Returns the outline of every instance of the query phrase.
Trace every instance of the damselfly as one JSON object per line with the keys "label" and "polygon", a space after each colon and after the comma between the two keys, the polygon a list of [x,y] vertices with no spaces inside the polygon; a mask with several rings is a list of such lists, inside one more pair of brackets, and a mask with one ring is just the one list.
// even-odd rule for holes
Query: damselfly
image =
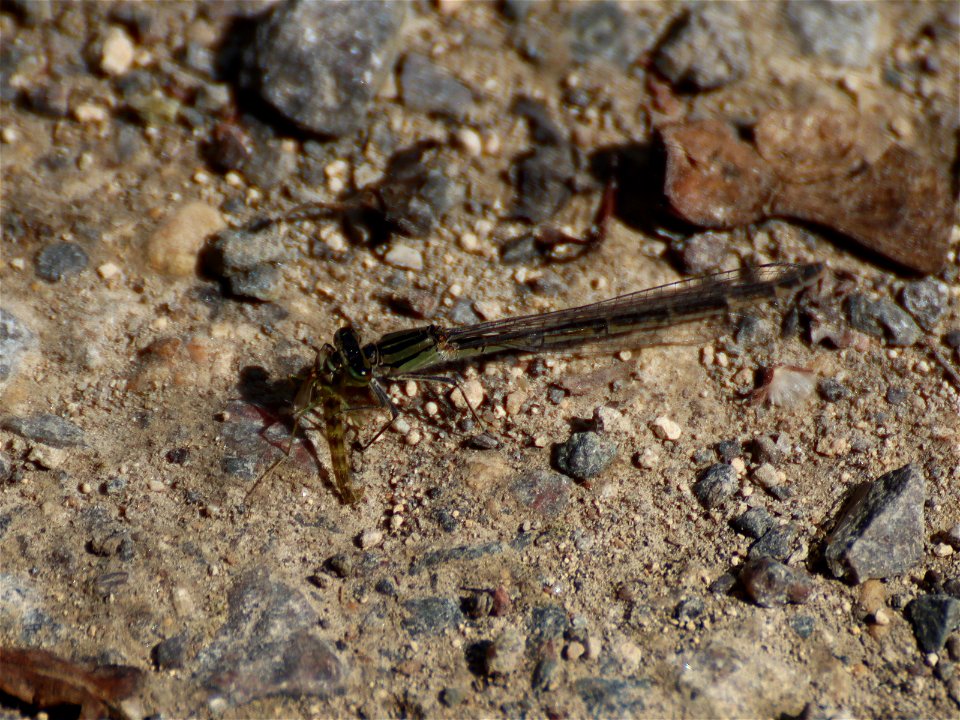
{"label": "damselfly", "polygon": [[330,451],[336,490],[344,502],[355,503],[363,494],[355,487],[346,437],[346,415],[357,410],[380,408],[388,410],[393,417],[365,446],[371,445],[400,413],[387,394],[384,382],[409,379],[456,384],[450,377],[424,374],[435,367],[472,357],[500,353],[536,353],[652,331],[682,323],[724,315],[747,305],[774,300],[808,284],[821,273],[821,264],[769,264],[689,279],[624,295],[588,305],[556,311],[451,328],[434,325],[388,333],[376,341],[363,344],[357,331],[348,325],[337,330],[332,343],[319,348],[314,365],[302,380],[294,401],[294,424],[291,443],[304,420],[312,420],[325,435]]}

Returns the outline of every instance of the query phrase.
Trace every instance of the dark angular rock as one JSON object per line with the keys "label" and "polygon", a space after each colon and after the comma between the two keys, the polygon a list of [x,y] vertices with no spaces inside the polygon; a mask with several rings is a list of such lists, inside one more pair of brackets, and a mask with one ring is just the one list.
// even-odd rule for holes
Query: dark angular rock
{"label": "dark angular rock", "polygon": [[759,539],[772,528],[775,523],[774,519],[766,509],[761,507],[755,507],[749,509],[732,521],[732,526],[735,531],[741,534],[755,539]]}
{"label": "dark angular rock", "polygon": [[877,33],[879,26],[879,17],[876,6],[868,2],[834,2],[827,0],[790,0],[784,5],[788,23],[798,37],[805,53],[821,57],[836,65],[855,67],[867,67],[877,46]]}
{"label": "dark angular rock", "polygon": [[615,460],[618,450],[617,444],[611,441],[603,439],[597,432],[583,432],[573,433],[565,443],[559,444],[555,447],[554,458],[555,465],[560,472],[579,481],[584,481],[599,475]]}
{"label": "dark angular rock", "polygon": [[551,145],[538,145],[533,152],[523,157],[516,162],[513,169],[515,192],[515,199],[512,213],[515,217],[538,223],[551,219],[568,201],[572,194],[571,188],[576,172],[571,151],[566,145]]}
{"label": "dark angular rock", "polygon": [[39,278],[51,282],[58,282],[70,276],[78,274],[88,266],[89,259],[82,247],[75,243],[69,242],[59,242],[46,246],[38,255],[35,262],[35,273]]}
{"label": "dark angular rock", "polygon": [[798,569],[790,567],[768,557],[749,559],[740,572],[740,581],[750,598],[760,607],[772,607],[789,603],[801,604],[807,601],[813,589],[812,578],[806,573]]}
{"label": "dark angular rock", "polygon": [[403,103],[410,109],[415,111],[439,115],[454,119],[465,119],[473,102],[473,92],[468,86],[455,78],[428,58],[418,53],[411,53],[405,57],[400,78],[401,91]]}
{"label": "dark angular rock", "polygon": [[677,620],[682,622],[695,619],[701,616],[705,609],[704,601],[698,597],[683,600],[675,606],[673,613],[673,617]]}
{"label": "dark angular rock", "polygon": [[566,506],[569,500],[571,482],[565,477],[555,472],[541,470],[523,474],[511,483],[509,488],[511,493],[521,504],[538,512],[548,517],[553,517],[560,513]]}
{"label": "dark angular rock", "polygon": [[910,602],[905,609],[905,613],[912,626],[919,649],[925,653],[937,653],[943,648],[950,633],[960,628],[960,600],[948,595],[932,594],[921,596]]}
{"label": "dark angular rock", "polygon": [[413,238],[426,237],[435,230],[449,211],[463,202],[466,192],[465,186],[454,177],[455,164],[444,150],[426,142],[399,151],[392,156],[383,180],[378,185],[378,194],[382,206],[384,222],[402,235]]}
{"label": "dark angular rock", "polygon": [[766,532],[752,544],[748,552],[749,558],[767,557],[782,561],[787,559],[793,551],[798,531],[798,529],[792,522],[785,525],[773,527]]}
{"label": "dark angular rock", "polygon": [[24,354],[36,344],[35,336],[25,324],[12,313],[0,307],[0,387],[15,374]]}
{"label": "dark angular rock", "polygon": [[394,66],[399,32],[406,10],[406,3],[357,0],[347,3],[332,3],[295,0],[278,6],[266,21],[257,29],[254,65],[261,95],[288,118],[310,131],[325,135],[340,136],[358,129],[364,121],[367,107]]}
{"label": "dark angular rock", "polygon": [[692,489],[694,494],[705,508],[712,509],[718,507],[735,492],[738,486],[735,469],[730,465],[725,463],[717,463],[705,469],[700,475]]}
{"label": "dark angular rock", "polygon": [[723,462],[728,463],[740,456],[742,452],[741,444],[735,440],[725,440],[718,443],[715,448],[718,455]]}
{"label": "dark angular rock", "polygon": [[657,70],[675,86],[686,87],[699,91],[712,90],[738,81],[750,72],[750,51],[742,20],[739,15],[737,4],[713,3],[699,5],[674,25],[669,34],[658,50],[654,61]]}
{"label": "dark angular rock", "polygon": [[816,622],[813,617],[806,615],[799,615],[790,619],[789,623],[794,632],[802,639],[807,639],[814,631]]}
{"label": "dark angular rock", "polygon": [[39,414],[41,415],[7,417],[0,423],[0,427],[28,439],[57,448],[75,447],[85,445],[84,434],[82,430],[70,421],[51,414]]}
{"label": "dark angular rock", "polygon": [[441,597],[429,597],[404,602],[403,607],[409,615],[402,622],[403,629],[414,637],[422,635],[435,635],[449,628],[454,628],[465,620],[457,601]]}
{"label": "dark angular rock", "polygon": [[907,312],[886,299],[872,300],[860,294],[851,294],[847,301],[847,312],[850,325],[861,332],[877,336],[885,337],[890,345],[906,347],[915,344],[921,336],[920,329]]}
{"label": "dark angular rock", "polygon": [[946,333],[944,340],[948,347],[955,349],[960,348],[960,329],[955,329]]}
{"label": "dark angular rock", "polygon": [[823,378],[818,385],[818,391],[821,397],[828,402],[834,403],[849,397],[850,393],[849,389],[839,381],[834,378]]}
{"label": "dark angular rock", "polygon": [[927,278],[923,280],[907,283],[901,292],[900,299],[906,309],[924,329],[931,330],[944,315],[948,309],[950,297],[949,289],[944,283]]}
{"label": "dark angular rock", "polygon": [[161,670],[178,669],[183,668],[186,660],[187,645],[188,637],[186,633],[181,634],[165,639],[152,648],[151,655],[152,659],[157,669]]}
{"label": "dark angular rock", "polygon": [[299,590],[271,580],[267,571],[261,568],[243,573],[228,594],[228,618],[211,643],[197,655],[195,679],[234,706],[271,695],[299,698],[304,695],[328,696],[340,690],[346,676],[346,669],[331,645],[315,634],[320,619],[308,601]]}
{"label": "dark angular rock", "polygon": [[852,582],[860,583],[869,578],[883,578],[904,574],[919,561],[923,550],[925,483],[923,474],[912,465],[907,465],[882,476],[867,488],[862,488],[849,502],[826,541],[824,555],[829,568],[835,577],[845,577]]}
{"label": "dark angular rock", "polygon": [[451,562],[475,560],[490,555],[496,555],[502,553],[505,548],[504,544],[499,542],[492,542],[479,545],[462,545],[451,547],[444,547],[427,552],[413,561],[409,570],[410,575],[416,575],[422,572]]}

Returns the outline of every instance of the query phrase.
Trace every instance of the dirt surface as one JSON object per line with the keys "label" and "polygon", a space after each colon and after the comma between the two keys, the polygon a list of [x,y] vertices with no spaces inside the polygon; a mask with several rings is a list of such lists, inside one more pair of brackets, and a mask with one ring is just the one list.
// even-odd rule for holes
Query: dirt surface
{"label": "dirt surface", "polygon": [[[256,103],[239,76],[215,70],[268,4],[18,3],[3,5],[2,222],[1,306],[4,312],[0,501],[0,647],[40,647],[77,662],[131,665],[145,672],[140,686],[114,713],[163,717],[610,717],[956,717],[960,709],[960,640],[948,617],[945,646],[921,650],[906,608],[919,596],[960,598],[960,395],[949,331],[960,328],[956,227],[944,269],[921,288],[941,292],[910,338],[859,332],[847,322],[843,302],[857,292],[895,309],[916,277],[874,260],[841,235],[779,220],[708,236],[709,271],[770,262],[825,262],[828,271],[804,299],[839,329],[823,342],[811,342],[811,311],[800,312],[801,331],[784,338],[772,331],[786,307],[758,309],[761,332],[687,329],[676,344],[535,358],[510,356],[455,366],[480,403],[481,428],[446,385],[399,382],[387,388],[403,420],[356,460],[361,502],[344,506],[333,491],[328,449],[316,430],[249,496],[254,483],[286,447],[295,375],[346,322],[371,341],[384,333],[434,322],[447,326],[574,306],[680,279],[699,229],[632,220],[625,207],[665,202],[622,195],[603,244],[568,263],[553,263],[534,250],[508,265],[499,248],[543,221],[579,234],[589,225],[605,183],[590,165],[604,152],[649,148],[660,125],[689,118],[719,118],[745,127],[768,111],[832,102],[870,118],[882,143],[898,142],[946,173],[957,170],[958,24],[955,3],[873,3],[864,60],[806,50],[780,3],[711,4],[738,19],[711,25],[709,48],[742,48],[712,64],[743,68],[707,91],[653,69],[687,5],[661,3],[577,4],[412,3],[394,40],[397,61],[354,129],[334,139],[309,134]],[[230,287],[232,270],[210,266],[208,238],[311,201],[334,202],[382,178],[394,153],[427,139],[437,143],[429,162],[463,193],[424,232],[359,242],[336,219],[281,222],[253,236],[258,299]],[[854,488],[909,464],[923,489],[917,532],[876,551],[898,558],[905,540],[920,548],[900,573],[857,583],[835,579],[822,558],[827,537]],[[513,103],[521,96],[538,100],[574,157],[557,216],[542,198],[519,219],[515,162],[536,145],[535,126]],[[799,574],[786,582],[789,598],[762,607],[738,579],[754,541],[730,523],[751,508],[763,508],[787,538],[773,557]],[[617,446],[611,465],[585,483],[557,472],[553,448],[601,418],[600,441]],[[759,369],[785,365],[812,371],[814,392],[785,405],[749,399]],[[399,80],[414,53],[466,89],[466,106],[417,96]],[[731,469],[734,484],[713,503],[696,485],[718,462]],[[364,440],[389,416],[380,411],[356,417]],[[37,711],[0,693],[0,717]]]}

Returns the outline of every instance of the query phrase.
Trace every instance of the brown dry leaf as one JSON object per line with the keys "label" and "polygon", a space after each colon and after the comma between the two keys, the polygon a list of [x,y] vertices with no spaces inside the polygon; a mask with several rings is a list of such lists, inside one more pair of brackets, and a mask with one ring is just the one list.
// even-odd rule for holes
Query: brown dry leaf
{"label": "brown dry leaf", "polygon": [[0,691],[40,709],[46,709],[61,705],[80,706],[80,720],[94,720],[105,717],[125,719],[130,717],[120,703],[137,691],[143,673],[134,667],[110,665],[95,666],[70,662],[47,651],[33,648],[0,648]]}
{"label": "brown dry leaf", "polygon": [[738,138],[728,124],[716,120],[698,121],[667,127],[662,133],[668,156],[665,193],[675,212],[689,222],[706,227],[731,228],[773,217],[786,217],[820,224],[847,236],[880,255],[921,273],[939,272],[946,259],[955,207],[946,175],[913,152],[900,146],[891,146],[875,163],[867,164],[859,141],[863,124],[856,118],[818,108],[808,111],[776,111],[760,119],[755,128],[756,147]]}

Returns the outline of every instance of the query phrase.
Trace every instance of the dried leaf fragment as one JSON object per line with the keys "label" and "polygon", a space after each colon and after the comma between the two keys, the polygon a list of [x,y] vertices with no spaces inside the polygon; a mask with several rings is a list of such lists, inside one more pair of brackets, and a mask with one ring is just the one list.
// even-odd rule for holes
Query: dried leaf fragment
{"label": "dried leaf fragment", "polygon": [[0,648],[0,691],[40,709],[46,709],[62,705],[80,706],[80,720],[95,720],[106,717],[125,720],[131,717],[121,703],[131,697],[138,688],[142,678],[142,671],[129,666],[109,665],[96,666],[71,662],[44,650],[33,648]]}

